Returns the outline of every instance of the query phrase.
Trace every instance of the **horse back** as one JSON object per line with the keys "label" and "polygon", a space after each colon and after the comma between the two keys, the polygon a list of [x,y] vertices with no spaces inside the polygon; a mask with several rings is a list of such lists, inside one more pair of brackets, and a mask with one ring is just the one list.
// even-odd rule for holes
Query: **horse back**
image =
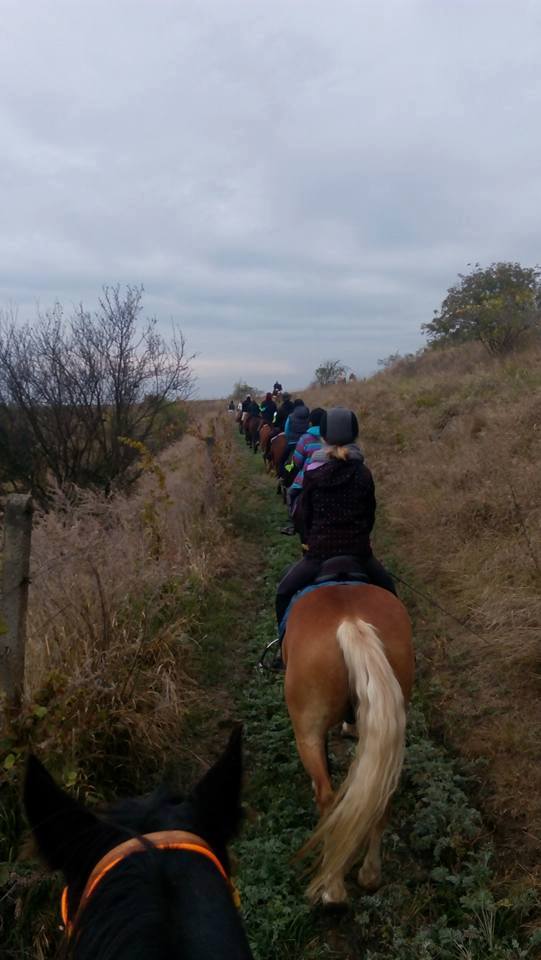
{"label": "horse back", "polygon": [[283,647],[284,660],[287,666],[286,683],[292,684],[307,685],[319,690],[323,699],[330,698],[337,703],[347,702],[349,694],[347,673],[342,653],[336,639],[338,628],[344,621],[354,623],[360,619],[374,628],[383,645],[386,656],[400,684],[406,703],[410,698],[414,674],[414,663],[411,622],[403,603],[390,592],[372,585],[338,585],[315,590],[298,600],[289,617]]}

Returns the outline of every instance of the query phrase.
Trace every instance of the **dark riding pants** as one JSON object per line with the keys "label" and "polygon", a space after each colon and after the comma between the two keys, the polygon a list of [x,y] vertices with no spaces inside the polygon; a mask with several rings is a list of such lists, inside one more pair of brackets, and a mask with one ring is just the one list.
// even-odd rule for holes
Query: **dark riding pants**
{"label": "dark riding pants", "polygon": [[[323,561],[310,558],[306,556],[290,567],[280,581],[277,590],[275,605],[277,621],[279,627],[291,600],[295,593],[312,584],[317,577]],[[375,557],[372,556],[358,561],[362,570],[366,575],[370,583],[387,590],[396,595],[396,589],[392,577]]]}

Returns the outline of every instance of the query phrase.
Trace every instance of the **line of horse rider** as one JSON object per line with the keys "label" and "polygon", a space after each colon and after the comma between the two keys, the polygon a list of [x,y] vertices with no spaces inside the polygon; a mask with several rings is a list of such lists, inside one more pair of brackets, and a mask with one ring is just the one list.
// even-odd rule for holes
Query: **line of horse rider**
{"label": "line of horse rider", "polygon": [[[300,535],[303,556],[286,571],[278,586],[276,598],[276,614],[279,634],[277,647],[281,646],[287,610],[291,600],[297,593],[315,582],[335,578],[338,564],[342,576],[368,582],[396,594],[393,578],[373,553],[370,538],[375,519],[376,506],[374,480],[358,444],[359,426],[355,412],[339,407],[327,410],[317,406],[310,411],[301,398],[292,399],[288,393],[283,394],[279,407],[274,393],[268,392],[260,404],[248,394],[237,412],[238,427],[255,454],[260,447],[266,468],[275,472],[288,509],[289,523],[282,530],[283,534]],[[284,668],[280,653],[277,649],[274,661],[264,657],[262,665],[279,670]]]}

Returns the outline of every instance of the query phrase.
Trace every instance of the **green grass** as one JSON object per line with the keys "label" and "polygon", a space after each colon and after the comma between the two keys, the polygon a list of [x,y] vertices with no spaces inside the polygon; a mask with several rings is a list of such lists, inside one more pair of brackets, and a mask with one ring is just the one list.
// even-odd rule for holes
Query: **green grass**
{"label": "green grass", "polygon": [[[430,735],[426,719],[430,702],[424,679],[410,712],[408,752],[401,787],[395,800],[391,824],[384,838],[384,885],[376,895],[365,896],[351,883],[351,909],[340,914],[311,909],[303,894],[308,880],[292,857],[315,826],[315,809],[310,785],[298,758],[284,702],[282,678],[258,674],[255,664],[265,644],[276,635],[273,612],[274,589],[284,567],[298,557],[298,541],[278,533],[285,520],[284,509],[258,458],[239,448],[230,530],[234,531],[230,567],[208,586],[196,579],[182,592],[181,615],[188,670],[208,694],[190,707],[183,756],[173,758],[186,784],[199,777],[204,762],[221,750],[234,718],[244,720],[247,775],[245,794],[247,817],[242,834],[235,846],[243,915],[256,960],[322,960],[328,958],[379,960],[534,960],[536,946],[527,924],[536,904],[528,889],[503,890],[495,881],[486,829],[471,799],[478,788],[475,772],[467,771]],[[30,866],[0,863],[0,884],[7,869],[16,870],[19,884],[28,876],[29,894],[24,899],[24,915],[33,929],[58,908],[51,883],[36,876]],[[386,524],[378,539],[397,572],[410,576],[400,557],[392,556],[392,539]],[[331,739],[331,760],[337,776],[343,775],[345,744]],[[14,957],[32,956],[30,931],[20,929],[20,949],[9,954]],[[5,816],[18,819],[12,835],[20,834],[19,804],[12,802]],[[152,786],[152,773],[140,769],[136,778]]]}
{"label": "green grass", "polygon": [[[242,452],[235,527],[250,544],[251,571],[244,571],[242,646],[245,664],[230,687],[236,714],[244,718],[248,772],[246,799],[251,814],[236,848],[239,858],[239,882],[246,925],[257,960],[363,956],[375,960],[417,960],[423,958],[478,960],[522,960],[533,957],[539,939],[526,926],[535,906],[534,894],[527,890],[504,891],[496,884],[491,865],[492,852],[481,817],[470,800],[477,787],[476,777],[431,738],[424,715],[423,690],[417,693],[410,712],[407,756],[401,786],[394,803],[391,824],[384,838],[384,885],[376,895],[365,896],[351,884],[351,909],[340,915],[311,910],[303,896],[306,878],[291,859],[316,823],[311,788],[297,756],[279,678],[262,676],[253,669],[264,644],[275,636],[272,604],[276,583],[284,566],[298,557],[298,544],[278,533],[285,516],[272,482],[263,477],[260,460]],[[331,740],[331,760],[340,772],[343,745]],[[239,631],[238,618],[229,628]]]}

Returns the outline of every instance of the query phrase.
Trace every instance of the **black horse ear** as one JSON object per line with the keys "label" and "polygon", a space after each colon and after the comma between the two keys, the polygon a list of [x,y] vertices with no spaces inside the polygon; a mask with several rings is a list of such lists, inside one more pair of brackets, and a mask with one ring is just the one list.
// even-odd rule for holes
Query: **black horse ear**
{"label": "black horse ear", "polygon": [[52,870],[59,869],[63,871],[69,884],[75,878],[80,868],[77,852],[99,835],[101,825],[98,819],[57,785],[42,763],[31,754],[28,759],[24,787],[24,804],[26,813],[41,856]]}
{"label": "black horse ear", "polygon": [[242,816],[241,798],[242,776],[242,727],[240,723],[233,731],[223,754],[201,779],[192,792],[192,797],[196,810],[196,816],[207,836],[216,842],[226,845],[238,830]]}

